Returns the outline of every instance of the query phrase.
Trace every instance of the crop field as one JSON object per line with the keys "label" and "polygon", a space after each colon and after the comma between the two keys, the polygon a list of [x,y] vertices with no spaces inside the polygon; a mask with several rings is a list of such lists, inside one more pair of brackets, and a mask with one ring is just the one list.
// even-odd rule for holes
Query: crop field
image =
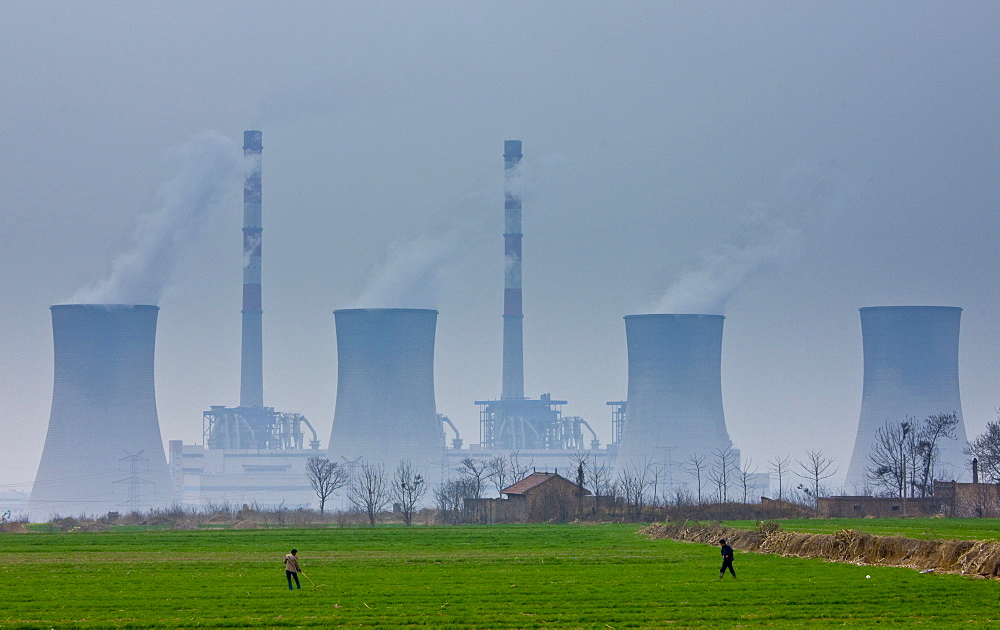
{"label": "crop field", "polygon": [[[832,534],[845,529],[851,529],[879,536],[901,536],[918,539],[937,540],[983,540],[1000,541],[1000,519],[994,518],[968,519],[948,518],[885,518],[881,519],[791,519],[778,521],[782,530],[809,533]],[[744,529],[752,529],[757,526],[755,521],[725,521],[724,525]]]}
{"label": "crop field", "polygon": [[[1000,582],[952,575],[923,574],[907,569],[859,566],[736,552],[737,579],[718,580],[718,547],[649,539],[637,533],[637,525],[513,525],[497,526],[162,531],[0,535],[0,627],[35,628],[349,627],[506,628],[823,627],[837,625],[860,627],[923,624],[927,627],[979,626],[1000,623]],[[288,591],[281,557],[295,546],[306,575],[301,590]]]}

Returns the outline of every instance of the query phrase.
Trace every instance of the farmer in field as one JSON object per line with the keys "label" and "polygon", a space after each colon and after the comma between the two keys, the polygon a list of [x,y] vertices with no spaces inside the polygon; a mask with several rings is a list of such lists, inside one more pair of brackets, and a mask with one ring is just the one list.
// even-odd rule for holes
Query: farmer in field
{"label": "farmer in field", "polygon": [[721,539],[719,542],[721,546],[721,553],[723,560],[719,575],[719,580],[723,579],[724,574],[727,568],[735,579],[736,575],[733,566],[733,559],[734,555],[733,548],[727,543],[725,539]]}
{"label": "farmer in field", "polygon": [[301,589],[298,574],[301,570],[297,558],[297,549],[292,549],[290,553],[285,555],[284,559],[284,563],[286,571],[286,575],[289,590],[293,589],[292,584],[292,580],[294,577],[296,588]]}

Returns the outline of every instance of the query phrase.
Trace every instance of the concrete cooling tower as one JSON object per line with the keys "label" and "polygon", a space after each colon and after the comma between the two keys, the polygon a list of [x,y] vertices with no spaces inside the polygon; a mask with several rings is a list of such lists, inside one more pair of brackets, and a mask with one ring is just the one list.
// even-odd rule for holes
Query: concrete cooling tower
{"label": "concrete cooling tower", "polygon": [[937,478],[944,480],[964,480],[967,476],[963,448],[967,442],[959,391],[958,356],[961,307],[895,306],[891,307],[868,307],[860,309],[863,342],[864,374],[861,411],[855,444],[845,483],[846,492],[862,492],[866,486],[866,470],[877,430],[888,422],[897,423],[912,419],[920,422],[930,415],[955,412],[959,420],[955,440],[947,440],[941,444]]}
{"label": "concrete cooling tower", "polygon": [[626,412],[615,468],[621,470],[631,466],[634,470],[649,464],[662,466],[668,463],[674,480],[688,479],[683,470],[685,461],[693,455],[703,455],[707,466],[715,461],[714,453],[731,447],[724,419],[721,385],[721,351],[724,316],[718,315],[682,314],[649,314],[625,316],[628,357],[628,391]]}
{"label": "concrete cooling tower", "polygon": [[335,415],[328,450],[329,459],[336,462],[353,461],[361,458],[366,463],[384,466],[390,476],[402,460],[409,460],[417,471],[431,479],[439,478],[443,455],[444,433],[436,412],[433,369],[437,310],[388,308],[384,309],[345,309],[335,311],[338,358],[338,379]]}
{"label": "concrete cooling tower", "polygon": [[51,307],[54,343],[54,382],[51,412],[45,444],[30,499],[30,512],[34,518],[142,510],[169,506],[175,500],[159,429],[154,387],[154,348],[158,307],[145,305],[59,305]]}

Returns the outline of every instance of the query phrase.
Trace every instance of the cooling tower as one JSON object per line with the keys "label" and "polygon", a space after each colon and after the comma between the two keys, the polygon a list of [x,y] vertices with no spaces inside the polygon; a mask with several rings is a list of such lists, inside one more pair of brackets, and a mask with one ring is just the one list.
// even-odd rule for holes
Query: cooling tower
{"label": "cooling tower", "polygon": [[433,369],[436,317],[435,309],[345,309],[335,311],[338,360],[338,377],[335,415],[327,455],[333,461],[353,461],[361,457],[365,463],[383,465],[390,475],[401,461],[408,460],[427,478],[438,478],[443,455],[444,433],[436,412]]}
{"label": "cooling tower", "polygon": [[250,165],[244,185],[243,264],[243,288],[240,407],[263,407],[262,311],[261,268],[262,234],[262,186],[261,173],[262,135],[260,131],[244,131],[244,154]]}
{"label": "cooling tower", "polygon": [[54,381],[52,405],[46,440],[30,500],[31,512],[35,518],[141,510],[169,506],[173,501],[173,493],[159,428],[154,389],[154,348],[158,307],[145,305],[59,305],[51,307],[54,344]]}
{"label": "cooling tower", "polygon": [[521,269],[522,259],[522,204],[520,194],[513,182],[515,171],[522,157],[522,143],[518,140],[507,140],[504,144],[505,176],[505,274],[503,323],[502,388],[501,399],[524,399],[523,350],[522,273]]}
{"label": "cooling tower", "polygon": [[630,467],[637,469],[648,465],[669,466],[673,479],[683,478],[683,465],[691,455],[704,456],[708,466],[716,459],[713,454],[731,446],[724,419],[721,386],[721,351],[724,316],[718,315],[680,314],[649,314],[625,316],[628,357],[628,391],[626,412],[616,464],[618,471]]}
{"label": "cooling tower", "polygon": [[845,483],[847,492],[862,492],[866,486],[866,468],[877,430],[887,423],[897,423],[912,419],[920,422],[930,415],[955,412],[959,420],[955,440],[947,440],[941,445],[937,479],[962,481],[966,476],[965,456],[961,452],[967,441],[961,407],[958,372],[958,356],[961,307],[898,306],[893,307],[868,307],[860,309],[863,342],[864,374],[861,411],[855,444]]}

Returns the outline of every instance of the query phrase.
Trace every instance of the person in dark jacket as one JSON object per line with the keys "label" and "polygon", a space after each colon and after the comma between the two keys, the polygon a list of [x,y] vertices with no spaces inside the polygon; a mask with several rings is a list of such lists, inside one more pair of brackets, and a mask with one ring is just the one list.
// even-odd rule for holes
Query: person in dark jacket
{"label": "person in dark jacket", "polygon": [[298,574],[301,570],[297,558],[297,549],[292,549],[290,553],[285,555],[284,559],[284,563],[286,571],[286,576],[289,590],[293,590],[292,583],[294,577],[296,588],[301,589]]}
{"label": "person in dark jacket", "polygon": [[726,541],[725,539],[721,539],[719,542],[721,546],[721,553],[723,561],[719,574],[719,580],[723,579],[724,574],[727,568],[735,579],[737,577],[733,567],[733,558],[734,554],[733,549]]}

